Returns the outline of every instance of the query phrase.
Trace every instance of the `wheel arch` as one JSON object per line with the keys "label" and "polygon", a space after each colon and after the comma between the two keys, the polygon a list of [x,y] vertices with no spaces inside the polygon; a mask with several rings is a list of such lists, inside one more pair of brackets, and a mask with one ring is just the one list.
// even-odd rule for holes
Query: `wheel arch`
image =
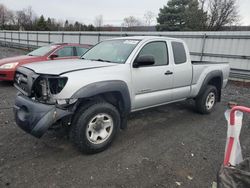
{"label": "wheel arch", "polygon": [[79,101],[76,107],[77,109],[79,105],[80,105],[86,102],[86,101],[98,99],[103,99],[108,102],[117,107],[121,115],[122,120],[121,127],[121,128],[125,128],[126,126],[126,119],[131,110],[131,103],[129,91],[127,84],[123,81],[117,80],[113,80],[111,81],[104,81],[92,83],[88,85],[81,88],[73,94],[71,98],[79,99]]}
{"label": "wheel arch", "polygon": [[205,90],[207,86],[208,85],[212,85],[216,87],[218,93],[217,100],[219,103],[221,99],[221,92],[223,81],[223,75],[222,71],[216,70],[211,72],[205,77],[205,78],[203,82],[199,92],[197,96],[200,96]]}

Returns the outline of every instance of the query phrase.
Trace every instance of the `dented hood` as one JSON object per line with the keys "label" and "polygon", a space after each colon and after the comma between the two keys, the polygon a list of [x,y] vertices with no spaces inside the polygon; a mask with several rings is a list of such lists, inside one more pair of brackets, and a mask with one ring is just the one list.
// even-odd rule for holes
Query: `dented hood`
{"label": "dented hood", "polygon": [[22,66],[30,69],[39,74],[56,75],[61,75],[69,72],[73,72],[75,71],[92,69],[106,67],[118,65],[114,63],[110,63],[104,62],[94,61],[79,59],[70,59],[66,60],[59,60],[47,61],[36,63],[26,64]]}

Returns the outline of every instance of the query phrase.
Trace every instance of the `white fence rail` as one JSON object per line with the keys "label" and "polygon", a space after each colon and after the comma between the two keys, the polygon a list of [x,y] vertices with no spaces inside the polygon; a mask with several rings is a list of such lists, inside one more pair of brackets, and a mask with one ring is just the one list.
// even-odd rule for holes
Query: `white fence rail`
{"label": "white fence rail", "polygon": [[148,35],[174,37],[183,39],[187,44],[190,50],[192,60],[223,62],[229,62],[232,71],[230,76],[245,79],[250,79],[250,32],[245,31],[243,32],[37,32],[31,31],[27,32],[21,31],[0,31],[0,41],[1,45],[6,45],[18,47],[33,48],[51,43],[70,43],[95,44],[103,40],[110,38],[125,36]]}

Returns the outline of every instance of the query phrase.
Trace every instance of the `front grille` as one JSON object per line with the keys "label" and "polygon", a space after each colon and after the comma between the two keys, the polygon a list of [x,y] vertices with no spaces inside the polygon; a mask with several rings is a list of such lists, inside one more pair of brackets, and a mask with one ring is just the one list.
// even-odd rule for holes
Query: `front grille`
{"label": "front grille", "polygon": [[14,84],[17,89],[25,95],[27,96],[31,96],[32,94],[32,86],[34,82],[34,80],[39,76],[36,74],[31,70],[24,67],[19,67],[16,72],[15,75]]}
{"label": "front grille", "polygon": [[6,76],[6,74],[0,74],[1,79],[2,78],[5,78]]}

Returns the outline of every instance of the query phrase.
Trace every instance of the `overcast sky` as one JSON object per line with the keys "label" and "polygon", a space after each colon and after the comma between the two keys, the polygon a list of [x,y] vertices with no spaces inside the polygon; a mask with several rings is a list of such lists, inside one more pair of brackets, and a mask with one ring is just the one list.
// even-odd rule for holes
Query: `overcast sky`
{"label": "overcast sky", "polygon": [[[149,10],[153,12],[157,15],[161,7],[167,3],[167,0],[142,0],[140,1],[132,0],[74,0],[0,0],[0,3],[4,4],[10,9],[15,10],[19,10],[31,6],[38,16],[42,14],[46,17],[50,17],[55,18],[58,20],[64,21],[67,19],[71,21],[79,21],[84,23],[89,24],[94,22],[94,18],[98,15],[103,15],[104,24],[111,24],[115,25],[120,26],[122,22],[124,17],[131,16],[131,15],[141,19],[143,19],[145,12]],[[241,25],[250,25],[250,0],[236,0],[238,1],[240,16],[241,14]]]}

